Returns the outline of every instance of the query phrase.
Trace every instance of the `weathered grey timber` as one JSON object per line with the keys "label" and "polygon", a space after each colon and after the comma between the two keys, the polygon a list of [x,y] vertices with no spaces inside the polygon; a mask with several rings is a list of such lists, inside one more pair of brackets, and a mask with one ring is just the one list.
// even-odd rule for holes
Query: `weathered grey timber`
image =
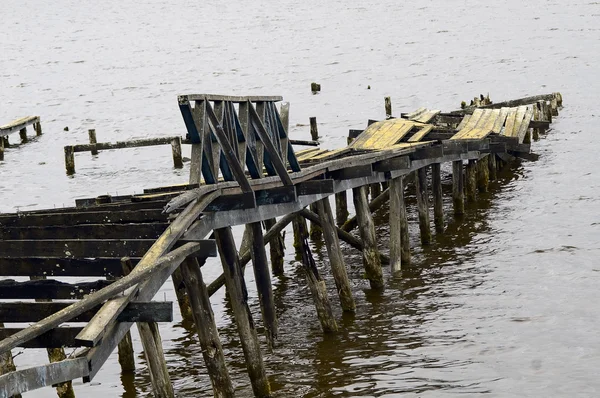
{"label": "weathered grey timber", "polygon": [[[442,163],[453,163],[453,200],[456,214],[464,213],[463,162],[468,161],[468,195],[475,201],[477,188],[482,189],[485,176],[515,158],[532,159],[530,129],[547,129],[563,101],[558,92],[551,95],[515,101],[519,108],[494,107],[484,112],[473,107],[454,113],[422,110],[418,115],[400,114],[405,119],[370,123],[370,129],[353,133],[359,144],[333,151],[313,148],[295,154],[288,134],[289,108],[283,106],[280,114],[274,105],[281,97],[238,97],[207,95],[180,96],[179,104],[192,148],[189,184],[147,190],[144,194],[77,199],[76,207],[0,215],[0,276],[73,276],[111,278],[75,284],[55,280],[16,282],[7,278],[0,281],[0,299],[82,299],[75,303],[0,303],[0,322],[36,322],[30,328],[0,328],[0,355],[16,347],[86,347],[70,359],[0,375],[0,398],[82,377],[87,381],[93,379],[117,345],[125,344],[132,323],[140,323],[155,396],[173,396],[156,322],[172,320],[172,303],[147,303],[171,275],[178,291],[189,301],[215,396],[233,396],[232,382],[228,374],[208,297],[226,281],[255,395],[271,396],[256,332],[248,309],[243,270],[252,257],[268,344],[272,347],[278,327],[264,244],[277,241],[282,230],[295,218],[298,251],[324,332],[338,329],[321,274],[307,244],[305,218],[322,229],[343,310],[355,309],[340,246],[340,240],[363,252],[367,277],[375,290],[384,288],[382,263],[390,263],[395,274],[411,262],[403,179],[412,173],[420,174],[431,165],[436,232],[443,232],[441,177]],[[379,253],[371,214],[390,198],[390,257]],[[353,190],[357,215],[342,228],[335,227],[329,197]],[[218,241],[224,273],[206,288],[196,256],[204,263],[205,257],[216,254],[214,241],[206,238],[213,230]],[[241,246],[239,258],[229,228],[246,224],[249,242]],[[121,268],[121,256],[130,254],[134,271],[128,275]],[[63,322],[88,322],[82,327],[56,327]],[[348,233],[352,225],[360,224],[360,239]],[[365,190],[370,187],[374,200],[367,205]],[[428,182],[423,177],[416,185],[419,193]],[[271,226],[263,237],[260,223],[264,222]],[[476,100],[474,104],[487,108],[489,100]]]}
{"label": "weathered grey timber", "polygon": [[39,116],[30,116],[17,119],[7,124],[0,126],[0,161],[4,161],[4,156],[5,148],[10,148],[9,139],[9,135],[15,132],[19,131],[20,138],[22,143],[27,143],[29,140],[27,136],[27,127],[32,124],[37,136],[43,135]]}

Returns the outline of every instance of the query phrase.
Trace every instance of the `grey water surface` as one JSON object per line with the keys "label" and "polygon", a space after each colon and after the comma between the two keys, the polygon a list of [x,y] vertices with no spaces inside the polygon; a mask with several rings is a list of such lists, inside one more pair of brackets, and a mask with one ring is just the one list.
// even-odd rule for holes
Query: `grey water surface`
{"label": "grey water surface", "polygon": [[[277,349],[264,355],[273,391],[277,397],[429,397],[483,394],[493,397],[594,397],[600,395],[600,288],[600,190],[597,124],[600,120],[600,2],[590,0],[474,1],[277,1],[227,2],[146,0],[142,1],[6,0],[0,1],[0,124],[29,114],[41,115],[44,135],[23,146],[8,149],[0,166],[0,212],[68,206],[78,197],[141,192],[143,188],[187,182],[189,162],[183,170],[173,170],[168,146],[76,155],[77,173],[71,178],[64,175],[63,145],[87,142],[87,129],[95,127],[100,142],[186,133],[176,102],[178,94],[197,93],[282,95],[291,105],[291,137],[308,140],[308,117],[317,116],[323,148],[343,147],[348,130],[365,127],[367,119],[384,118],[384,96],[391,96],[395,115],[425,106],[449,111],[481,92],[496,101],[558,91],[563,94],[565,105],[548,134],[532,145],[540,160],[517,164],[456,222],[447,203],[447,233],[425,249],[419,245],[413,197],[408,196],[414,262],[399,280],[390,279],[383,295],[373,294],[364,280],[359,252],[344,247],[358,307],[355,316],[341,316],[323,247],[314,242],[314,253],[327,279],[342,331],[323,337],[287,231],[286,277],[274,280],[281,331]],[[178,397],[212,396],[210,386],[194,331],[182,325],[176,310],[177,323],[160,325],[170,372]],[[152,395],[139,339],[134,332],[138,369],[134,375],[122,375],[114,354],[91,384],[74,383],[78,397],[139,397]],[[252,395],[231,316],[222,291],[213,297],[215,314],[239,397]],[[27,350],[15,358],[19,368],[39,364],[46,354],[40,350]],[[387,250],[386,208],[377,213],[378,233],[382,249]],[[213,259],[202,269],[208,282],[219,274],[219,259]],[[175,300],[171,284],[167,282],[155,299]],[[33,397],[54,397],[56,392],[49,388],[28,394]],[[312,80],[323,85],[320,95],[309,92]],[[251,288],[252,308],[258,321],[257,297]],[[252,288],[252,271],[246,280]]]}

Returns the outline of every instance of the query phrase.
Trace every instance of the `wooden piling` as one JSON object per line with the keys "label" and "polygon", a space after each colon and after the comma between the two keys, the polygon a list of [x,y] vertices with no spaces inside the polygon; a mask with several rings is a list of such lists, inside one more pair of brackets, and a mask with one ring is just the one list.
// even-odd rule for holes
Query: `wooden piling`
{"label": "wooden piling", "polygon": [[[122,372],[133,372],[135,369],[135,357],[133,348],[133,344],[130,331],[128,331],[118,345],[118,360],[122,370]],[[133,265],[129,257],[125,257],[121,259],[122,272],[124,276],[128,275],[133,269]]]}
{"label": "wooden piling", "polygon": [[350,283],[347,273],[346,267],[341,250],[340,244],[334,222],[331,206],[328,197],[317,202],[318,213],[321,220],[323,235],[326,244],[329,260],[336,285],[341,305],[343,311],[354,312],[356,307],[352,294]]}
{"label": "wooden piling", "polygon": [[375,183],[370,185],[371,199],[372,200],[373,200],[379,196],[380,194],[381,196],[382,191],[380,183]]}
{"label": "wooden piling", "polygon": [[37,122],[35,122],[33,126],[37,136],[41,136],[42,135],[42,131],[41,122],[39,121]]}
{"label": "wooden piling", "polygon": [[320,275],[317,268],[308,243],[308,233],[304,223],[296,221],[299,219],[293,219],[299,232],[300,241],[301,259],[306,276],[308,285],[311,292],[321,326],[324,333],[336,332],[338,328],[330,303],[325,282]]}
{"label": "wooden piling", "polygon": [[491,153],[488,157],[488,163],[489,177],[490,181],[495,181],[497,178],[497,162],[496,155]]}
{"label": "wooden piling", "polygon": [[251,254],[255,279],[266,335],[268,346],[272,349],[278,334],[278,323],[275,311],[275,307],[271,282],[269,269],[261,223],[255,222],[247,225],[251,236]]}
{"label": "wooden piling", "polygon": [[347,195],[346,190],[335,194],[336,212],[336,225],[341,226],[347,221],[349,213],[347,206]]}
{"label": "wooden piling", "polygon": [[22,143],[27,143],[28,141],[27,132],[27,128],[25,127],[21,129],[20,129],[19,133],[20,137]]}
{"label": "wooden piling", "polygon": [[[198,334],[203,356],[206,366],[207,372],[210,378],[215,397],[226,398],[234,397],[234,387],[227,368],[223,351],[209,297],[207,288],[204,282],[199,263],[196,258],[188,258],[181,266],[182,274],[187,284],[189,292],[190,302],[192,309],[194,321]],[[200,261],[205,262],[204,258]]]}
{"label": "wooden piling", "polygon": [[321,89],[321,85],[315,82],[312,82],[311,85],[311,91],[314,93],[312,94],[319,92]]}
{"label": "wooden piling", "polygon": [[75,174],[75,165],[74,150],[73,146],[64,146],[65,162],[66,171],[67,175],[70,175]]}
{"label": "wooden piling", "polygon": [[414,180],[415,184],[415,189],[417,201],[421,242],[424,246],[430,244],[432,237],[430,228],[429,205],[427,182],[427,167],[422,167],[416,171]]}
{"label": "wooden piling", "polygon": [[477,161],[477,187],[479,191],[483,193],[488,191],[489,179],[489,167],[488,165],[489,161],[487,160],[488,154]]}
{"label": "wooden piling", "polygon": [[444,222],[443,201],[442,192],[441,169],[441,163],[433,163],[432,166],[432,189],[434,204],[434,222],[436,233],[440,234],[444,232]]}
{"label": "wooden piling", "polygon": [[391,96],[390,98],[389,96],[384,98],[385,105],[386,119],[388,119],[392,118],[392,111]]}
{"label": "wooden piling", "polygon": [[177,137],[173,138],[170,143],[172,151],[173,162],[174,164],[174,168],[183,168],[182,150],[181,147],[181,137]]}
{"label": "wooden piling", "polygon": [[254,394],[257,397],[271,397],[270,385],[268,381],[252,316],[247,303],[247,292],[232,232],[230,227],[226,227],[214,231],[220,258],[223,267],[226,284],[244,355]]}
{"label": "wooden piling", "polygon": [[4,137],[0,137],[0,161],[3,161],[4,159],[4,154],[5,142]]}
{"label": "wooden piling", "polygon": [[92,144],[91,154],[94,155],[98,155],[98,151],[96,147],[97,141],[96,133],[95,129],[89,129],[88,132],[89,138],[89,142],[91,146]]}
{"label": "wooden piling", "polygon": [[189,323],[193,322],[193,316],[186,285],[185,280],[179,266],[171,275],[171,277],[181,314],[183,320]]}
{"label": "wooden piling", "polygon": [[[540,103],[538,102],[532,105],[533,109],[533,115],[532,120],[536,121],[540,121],[541,120],[540,115]],[[536,142],[539,138],[540,131],[541,129],[537,127],[536,127],[532,129],[532,139]]]}
{"label": "wooden piling", "polygon": [[550,107],[552,116],[559,116],[558,107],[557,99],[555,98],[550,101]]}
{"label": "wooden piling", "polygon": [[[17,370],[13,359],[12,353],[10,350],[1,354],[0,355],[0,376]],[[21,398],[21,394],[17,394],[10,398]],[[4,323],[0,323],[0,329],[4,327]]]}
{"label": "wooden piling", "polygon": [[[274,276],[282,276],[284,273],[284,265],[285,243],[282,235],[279,231],[269,245],[270,251],[271,264],[272,272]],[[277,222],[276,218],[264,220],[265,226],[267,230],[271,229]]]}
{"label": "wooden piling", "polygon": [[[388,201],[389,197],[389,189],[386,189],[376,198],[369,203],[369,210],[372,214],[381,207],[384,203]],[[342,226],[342,230],[347,231],[347,232],[353,230],[358,225],[356,216],[353,216],[346,221]],[[365,193],[367,193],[369,186],[365,186]]]}
{"label": "wooden piling", "polygon": [[317,141],[319,137],[317,123],[316,117],[311,117],[309,118],[310,124],[310,131],[311,137],[313,141]]}
{"label": "wooden piling", "polygon": [[[310,225],[310,236],[311,240],[316,241],[321,240],[323,232],[320,226],[316,223],[311,222]],[[318,214],[318,210],[317,205],[318,204],[314,203],[310,205],[310,210],[313,212]]]}
{"label": "wooden piling", "polygon": [[302,223],[304,229],[308,230],[305,219],[299,216],[297,216],[292,223],[293,227],[294,241],[293,245],[295,250],[296,258],[301,260],[302,252],[302,245],[301,241],[302,237],[302,230],[300,227],[300,223]]}
{"label": "wooden piling", "polygon": [[138,322],[137,325],[145,356],[147,363],[153,390],[154,396],[158,398],[173,398],[175,397],[173,388],[168,371],[162,345],[162,341],[158,327],[157,322]]}
{"label": "wooden piling", "polygon": [[473,202],[476,200],[477,182],[477,160],[469,160],[466,166],[466,171],[465,175],[466,179],[466,196],[468,202]]}
{"label": "wooden piling", "polygon": [[[390,195],[390,209],[389,214],[390,236],[390,257],[391,273],[396,274],[401,272],[403,263],[405,263],[406,257],[404,253],[408,247],[408,228],[406,216],[406,211],[404,199],[404,189],[402,176],[391,180],[389,185]],[[410,252],[408,249],[408,261],[410,261]],[[406,237],[403,236],[404,230],[406,228]]]}
{"label": "wooden piling", "polygon": [[353,200],[356,211],[360,234],[363,241],[364,247],[362,253],[366,276],[370,283],[371,288],[375,290],[383,290],[384,284],[380,258],[378,250],[374,224],[367,200],[365,186],[353,188]]}

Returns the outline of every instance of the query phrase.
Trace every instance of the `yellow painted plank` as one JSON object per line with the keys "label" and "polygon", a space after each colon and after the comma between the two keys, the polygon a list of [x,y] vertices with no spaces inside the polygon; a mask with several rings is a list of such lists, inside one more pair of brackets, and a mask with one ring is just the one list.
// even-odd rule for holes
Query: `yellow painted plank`
{"label": "yellow painted plank", "polygon": [[386,121],[377,122],[371,125],[366,129],[351,143],[350,147],[360,147],[370,140],[375,134],[379,134],[380,132],[385,131],[391,128],[391,122],[396,119],[391,119]]}
{"label": "yellow painted plank", "polygon": [[461,121],[457,127],[458,132],[459,131],[467,124],[471,117],[471,115],[470,114],[466,114]]}
{"label": "yellow painted plank", "polygon": [[518,108],[510,108],[508,112],[507,118],[506,120],[504,129],[501,134],[505,136],[510,136],[510,134],[513,130],[517,113]]}
{"label": "yellow painted plank", "polygon": [[420,141],[433,129],[433,125],[428,125],[424,127],[423,127],[408,140],[409,143],[419,142]]}
{"label": "yellow painted plank", "polygon": [[493,127],[492,128],[492,132],[498,134],[500,133],[503,126],[506,120],[509,111],[509,107],[504,107],[500,109],[500,113]]}
{"label": "yellow painted plank", "polygon": [[427,110],[425,107],[421,107],[417,109],[417,110],[407,114],[406,117],[407,119],[411,120],[417,117],[424,112],[428,111]]}
{"label": "yellow painted plank", "polygon": [[376,149],[384,149],[389,146],[397,143],[413,129],[414,124],[409,122],[404,124],[394,131],[390,131],[386,134],[380,134],[379,139],[371,144],[371,148]]}
{"label": "yellow painted plank", "polygon": [[430,122],[430,121],[442,111],[439,110],[428,110],[413,118],[410,118],[410,120],[426,123]]}
{"label": "yellow painted plank", "polygon": [[370,126],[362,133],[357,138],[350,146],[350,147],[358,149],[369,149],[367,150],[378,149],[393,144],[401,140],[410,130],[415,125],[413,122],[402,119],[391,119],[382,122],[378,122]]}
{"label": "yellow painted plank", "polygon": [[490,134],[495,123],[500,114],[500,110],[492,109],[487,109],[482,116],[473,129],[465,132],[461,135],[461,139],[482,139],[486,137]]}
{"label": "yellow painted plank", "polygon": [[527,106],[519,106],[517,109],[514,120],[514,122],[511,127],[511,130],[507,130],[504,135],[515,137],[518,135],[519,129],[523,120],[524,117],[527,110]]}
{"label": "yellow painted plank", "polygon": [[527,106],[527,108],[516,135],[518,138],[519,143],[522,143],[529,127],[529,125],[534,113],[533,106]]}
{"label": "yellow painted plank", "polygon": [[305,159],[315,155],[316,152],[324,151],[322,149],[318,148],[309,148],[311,149],[307,149],[296,152],[296,157],[298,161],[301,161]]}
{"label": "yellow painted plank", "polygon": [[333,157],[338,156],[351,151],[351,149],[347,147],[346,148],[342,148],[325,152],[317,155],[311,158],[310,157],[310,161],[317,161],[329,159]]}
{"label": "yellow painted plank", "polygon": [[458,133],[454,135],[451,139],[462,139],[462,137],[474,128],[475,128],[477,124],[484,114],[484,109],[475,109],[473,113],[462,129]]}

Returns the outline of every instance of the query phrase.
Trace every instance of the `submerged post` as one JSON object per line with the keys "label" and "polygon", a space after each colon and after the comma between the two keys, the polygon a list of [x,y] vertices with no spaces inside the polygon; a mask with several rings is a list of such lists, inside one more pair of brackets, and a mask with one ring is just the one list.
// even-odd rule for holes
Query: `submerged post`
{"label": "submerged post", "polygon": [[4,137],[0,137],[0,161],[3,161],[4,159],[4,141],[5,143]]}
{"label": "submerged post", "polygon": [[496,154],[491,153],[488,157],[488,164],[489,180],[494,182],[497,178],[497,171]]}
{"label": "submerged post", "polygon": [[[274,276],[282,276],[284,273],[284,255],[285,247],[284,240],[281,233],[277,232],[276,236],[271,241],[269,245],[271,262],[272,272]],[[274,218],[265,220],[265,226],[267,230],[271,229],[278,221]]]}
{"label": "submerged post", "polygon": [[444,223],[443,200],[442,193],[441,170],[441,163],[433,163],[432,166],[432,189],[434,201],[434,221],[436,233],[440,234],[444,232]]}
{"label": "submerged post", "polygon": [[317,202],[318,213],[322,224],[323,236],[325,241],[330,264],[336,285],[342,309],[348,312],[354,312],[356,307],[353,297],[347,272],[335,226],[331,207],[328,197]]}
{"label": "submerged post", "polygon": [[91,153],[93,155],[98,155],[98,151],[96,147],[97,141],[96,133],[95,129],[89,129],[88,132],[89,138],[89,142],[91,146],[92,144]]}
{"label": "submerged post", "polygon": [[383,290],[384,284],[380,256],[377,247],[377,243],[374,223],[372,217],[367,200],[366,193],[366,186],[353,188],[353,195],[354,205],[356,209],[357,218],[360,234],[364,245],[362,253],[366,276],[370,283],[371,288],[375,290]]}
{"label": "submerged post", "polygon": [[429,207],[427,184],[427,170],[425,166],[416,171],[414,179],[418,211],[421,242],[423,245],[427,245],[431,243],[432,237],[430,228]]}
{"label": "submerged post", "polygon": [[[132,340],[130,331],[128,331],[118,345],[118,361],[121,366],[122,372],[133,372],[135,369],[135,357],[134,353]],[[129,274],[133,268],[133,265],[129,257],[125,257],[121,259],[121,264],[124,277]]]}
{"label": "submerged post", "polygon": [[214,233],[224,273],[227,288],[244,355],[254,395],[258,397],[271,397],[270,383],[267,378],[259,343],[252,316],[248,306],[247,297],[247,292],[243,274],[241,269],[233,235],[230,227],[215,229]]}
{"label": "submerged post", "polygon": [[41,136],[42,134],[42,132],[41,121],[37,121],[39,122],[35,122],[33,126],[37,136]]}
{"label": "submerged post", "polygon": [[[229,398],[234,396],[234,387],[228,372],[223,351],[209,298],[208,291],[203,279],[198,259],[189,257],[181,266],[181,271],[187,283],[194,321],[198,334],[203,356],[213,389],[215,397]],[[203,258],[200,260],[204,263],[207,259]]]}
{"label": "submerged post", "polygon": [[[7,352],[0,354],[0,376],[17,370],[16,369],[11,351],[7,351]],[[21,398],[21,394],[17,394],[10,398]],[[0,328],[4,327],[4,323],[0,323]]]}
{"label": "submerged post", "polygon": [[162,341],[157,322],[138,322],[137,325],[144,350],[154,394],[158,398],[173,398],[175,397],[173,388],[168,371],[162,345]]}

